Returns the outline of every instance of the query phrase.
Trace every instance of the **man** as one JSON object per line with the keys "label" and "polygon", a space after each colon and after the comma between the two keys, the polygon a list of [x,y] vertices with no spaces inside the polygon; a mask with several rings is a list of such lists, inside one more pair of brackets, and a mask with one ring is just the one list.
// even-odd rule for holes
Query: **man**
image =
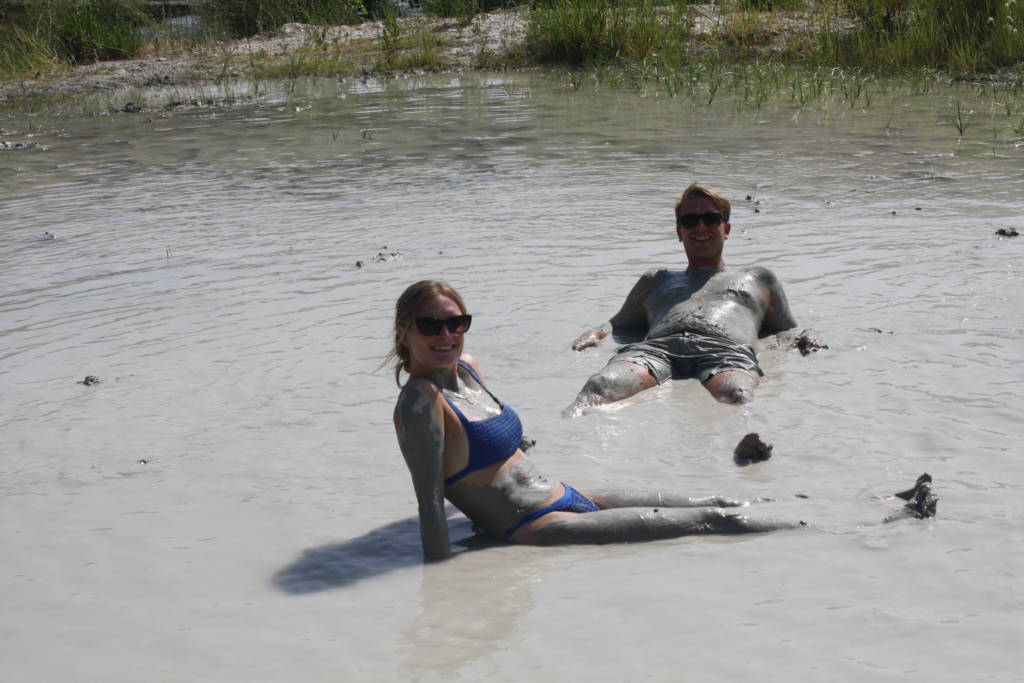
{"label": "man", "polygon": [[[602,370],[590,378],[566,413],[577,417],[589,406],[619,401],[674,377],[697,377],[717,401],[737,404],[750,402],[762,373],[754,349],[758,338],[797,327],[778,278],[765,267],[727,268],[721,258],[725,240],[729,238],[731,205],[723,195],[694,183],[676,198],[676,232],[685,249],[689,265],[685,271],[648,270],[631,290],[621,310],[601,327],[587,331],[575,341],[572,348],[577,351],[595,346],[615,328],[630,328],[647,332],[643,341],[622,347]],[[815,331],[806,329],[794,343],[805,353],[825,347]]]}

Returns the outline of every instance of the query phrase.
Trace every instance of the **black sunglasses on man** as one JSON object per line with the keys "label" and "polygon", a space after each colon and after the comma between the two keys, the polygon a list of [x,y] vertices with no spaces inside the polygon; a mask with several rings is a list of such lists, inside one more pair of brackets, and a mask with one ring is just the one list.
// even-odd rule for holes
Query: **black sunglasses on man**
{"label": "black sunglasses on man", "polygon": [[682,214],[679,218],[679,222],[683,229],[692,229],[696,227],[700,221],[703,221],[704,225],[708,227],[717,227],[723,222],[724,218],[723,214],[719,212],[706,212],[704,213],[692,213]]}

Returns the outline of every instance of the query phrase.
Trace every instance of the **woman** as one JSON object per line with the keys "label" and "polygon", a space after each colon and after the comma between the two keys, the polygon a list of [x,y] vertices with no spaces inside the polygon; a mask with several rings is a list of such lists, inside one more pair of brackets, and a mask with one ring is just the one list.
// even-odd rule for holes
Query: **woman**
{"label": "woman", "polygon": [[521,450],[522,426],[515,412],[497,399],[486,387],[476,361],[462,350],[472,320],[459,294],[444,282],[428,280],[409,286],[397,302],[395,328],[396,383],[404,371],[410,378],[402,389],[394,413],[394,422],[401,449],[412,476],[419,507],[420,528],[425,556],[430,561],[451,557],[444,501],[448,499],[490,537],[512,542],[544,545],[625,542],[670,538],[693,534],[728,533],[754,533],[799,527],[804,524],[754,520],[726,509],[747,504],[717,497],[691,498],[681,494],[652,491],[593,491],[585,493],[543,477]]}

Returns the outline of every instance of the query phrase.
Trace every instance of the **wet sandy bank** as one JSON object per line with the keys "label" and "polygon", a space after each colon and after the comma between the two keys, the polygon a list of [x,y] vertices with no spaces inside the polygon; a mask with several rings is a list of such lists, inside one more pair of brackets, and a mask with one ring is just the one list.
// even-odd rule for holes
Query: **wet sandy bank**
{"label": "wet sandy bank", "polygon": [[[102,61],[28,79],[0,83],[0,102],[20,97],[83,95],[151,87],[187,87],[236,82],[242,86],[257,72],[288,71],[290,66],[301,72],[304,61],[327,57],[350,74],[367,74],[388,69],[381,62],[381,21],[372,21],[356,26],[319,27],[296,23],[287,24],[276,32],[244,39],[216,42],[197,48],[128,60]],[[433,58],[429,70],[442,71],[494,66],[493,62],[522,47],[527,25],[524,11],[511,10],[479,15],[468,23],[453,19],[429,19],[422,17],[399,19],[401,35],[408,41],[428,37]],[[392,71],[422,73],[422,68],[405,68],[401,63]]]}

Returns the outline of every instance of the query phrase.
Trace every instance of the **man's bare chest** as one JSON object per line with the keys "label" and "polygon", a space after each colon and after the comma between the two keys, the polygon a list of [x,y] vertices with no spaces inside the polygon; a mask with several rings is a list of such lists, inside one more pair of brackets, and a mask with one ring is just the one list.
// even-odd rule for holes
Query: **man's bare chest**
{"label": "man's bare chest", "polygon": [[755,313],[764,310],[766,303],[766,295],[762,288],[745,277],[717,278],[694,278],[685,273],[669,273],[667,277],[660,278],[660,282],[655,282],[644,298],[644,305],[647,312],[649,321],[653,323],[669,314],[676,315],[687,312],[701,312],[708,314],[720,309],[733,309],[737,306]]}

